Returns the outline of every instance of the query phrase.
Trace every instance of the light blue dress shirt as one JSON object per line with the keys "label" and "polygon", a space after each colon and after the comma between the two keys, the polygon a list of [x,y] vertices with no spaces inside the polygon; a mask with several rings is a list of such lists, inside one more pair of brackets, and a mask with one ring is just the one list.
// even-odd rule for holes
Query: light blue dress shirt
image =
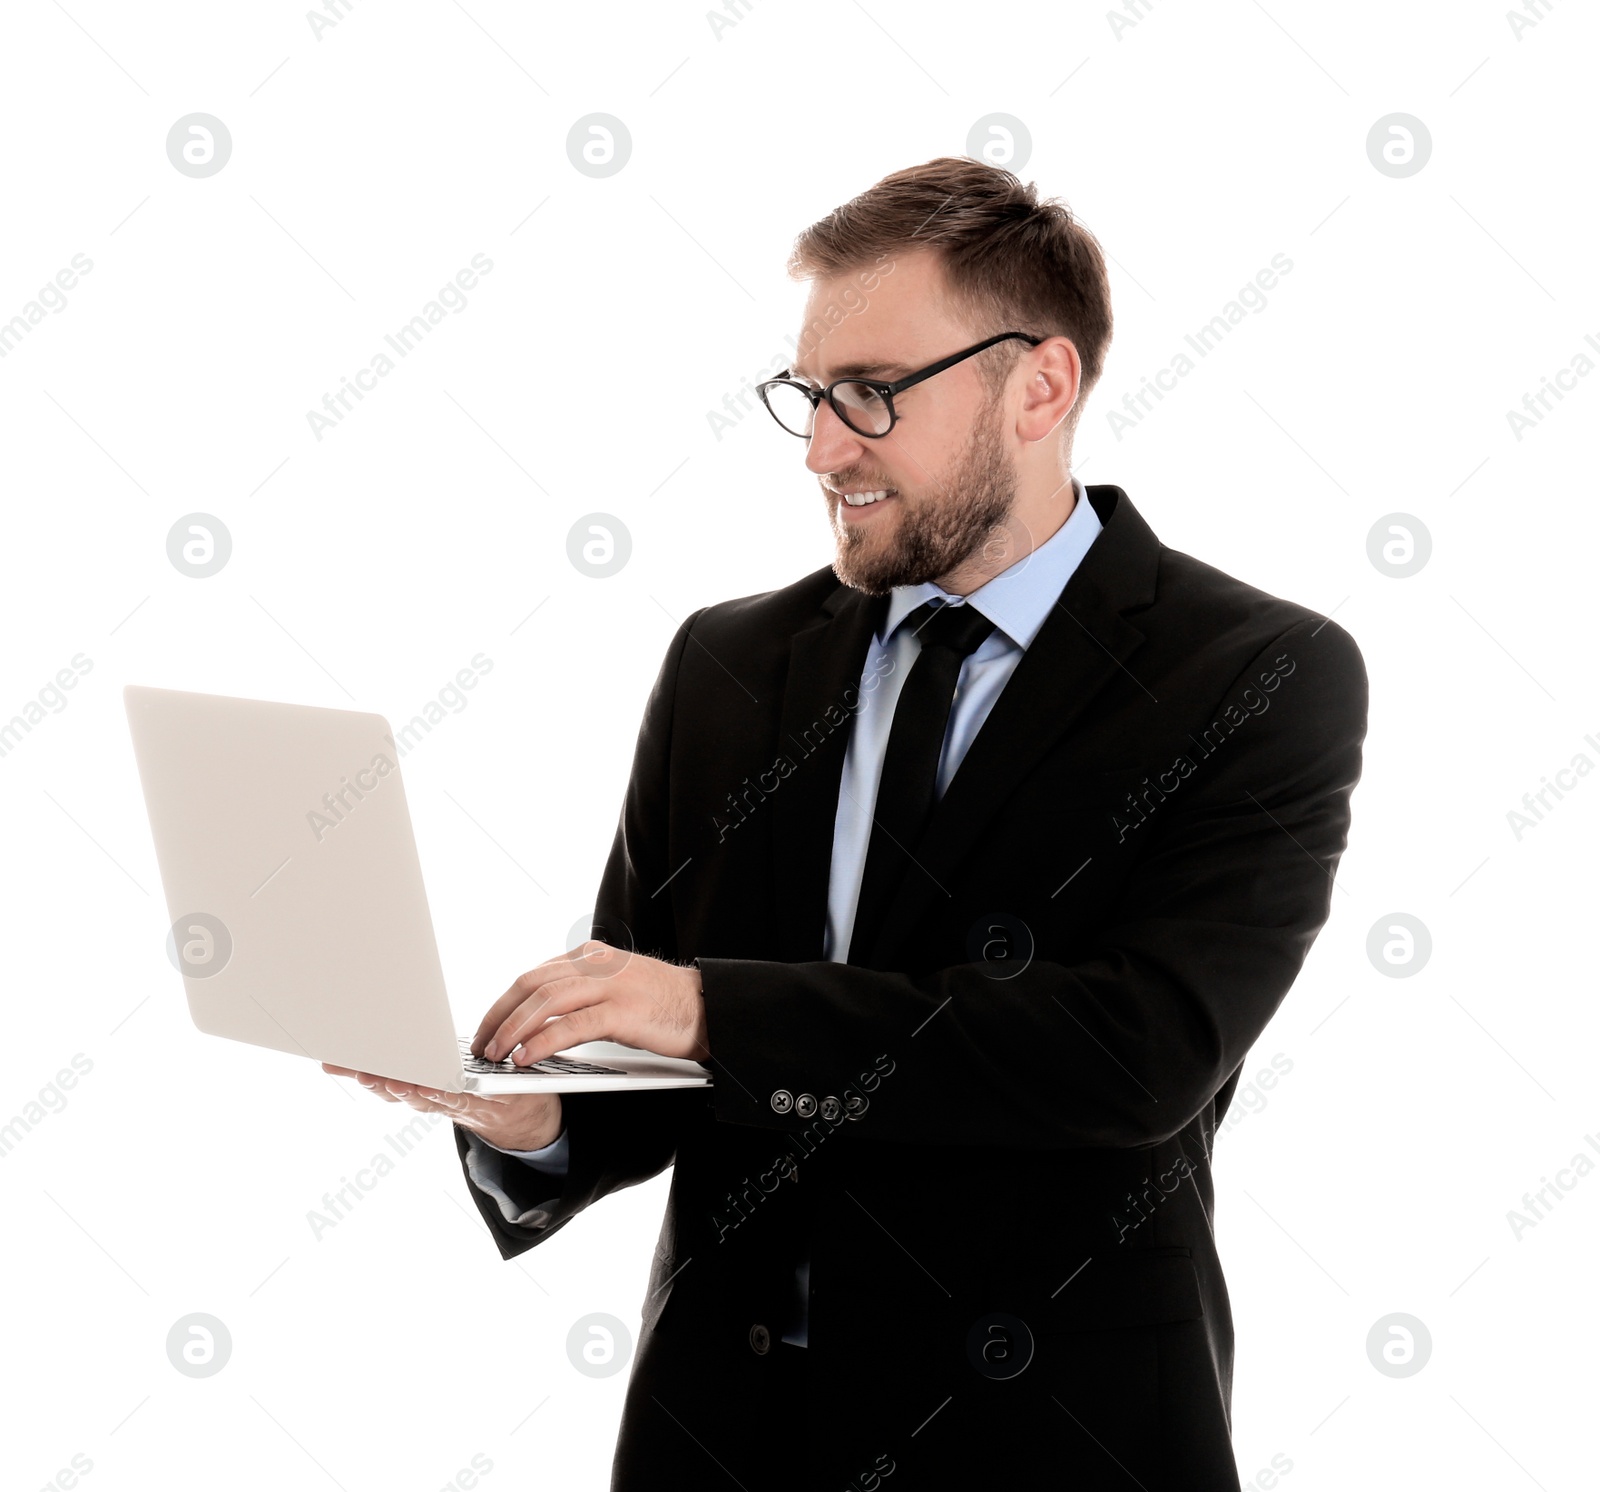
{"label": "light blue dress shirt", "polygon": [[899,628],[907,616],[929,599],[975,606],[996,628],[963,663],[946,732],[935,791],[941,798],[998,698],[1065,585],[1102,527],[1078,480],[1073,477],[1076,504],[1067,520],[1038,548],[964,598],[952,596],[933,582],[894,588],[862,678],[877,677],[876,685],[858,691],[862,702],[851,729],[837,807],[830,874],[824,957],[842,962],[847,960],[872,826],[871,816],[898,696],[921,648],[913,628]]}
{"label": "light blue dress shirt", "polygon": [[[946,604],[974,606],[996,626],[980,647],[963,661],[941,755],[935,791],[941,798],[1021,658],[1102,527],[1080,481],[1072,477],[1076,502],[1068,519],[1043,544],[963,598],[951,595],[933,582],[893,588],[881,628],[875,633],[858,693],[862,702],[851,728],[836,815],[830,872],[824,958],[847,962],[879,780],[898,695],[921,647],[914,630],[900,625],[923,602],[940,597]],[[547,1220],[539,1209],[520,1210],[501,1185],[500,1156],[508,1155],[556,1178],[566,1174],[568,1137],[565,1128],[555,1142],[537,1151],[502,1151],[475,1135],[469,1135],[467,1165],[474,1184],[494,1198],[508,1222],[534,1224]],[[809,1259],[796,1268],[796,1324],[781,1340],[806,1346]]]}

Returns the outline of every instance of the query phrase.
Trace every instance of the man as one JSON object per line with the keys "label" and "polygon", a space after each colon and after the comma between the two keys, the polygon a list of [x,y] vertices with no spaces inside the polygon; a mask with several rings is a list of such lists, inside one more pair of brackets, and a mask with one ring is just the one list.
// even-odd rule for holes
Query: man
{"label": "man", "polygon": [[1083,487],[1070,473],[1071,436],[1111,337],[1109,294],[1101,250],[1065,208],[986,163],[943,158],[890,176],[801,235],[790,270],[811,284],[796,364],[760,391],[821,482],[837,549],[834,563],[776,591],[701,608],[678,628],[649,701],[590,942],[523,974],[486,1015],[473,1050],[524,1063],[599,1037],[707,1063],[714,1087],[661,1093],[459,1098],[362,1076],[389,1097],[453,1117],[468,1184],[504,1257],[532,1248],[601,1197],[675,1166],[614,1462],[614,1488],[1059,1486],[1208,1492],[1239,1487],[1230,1446],[1232,1319],[1212,1231],[1211,1145],[1251,1047],[1289,989],[1328,914],[1365,735],[1366,677],[1358,647],[1337,624],[1161,545],[1120,487]]}

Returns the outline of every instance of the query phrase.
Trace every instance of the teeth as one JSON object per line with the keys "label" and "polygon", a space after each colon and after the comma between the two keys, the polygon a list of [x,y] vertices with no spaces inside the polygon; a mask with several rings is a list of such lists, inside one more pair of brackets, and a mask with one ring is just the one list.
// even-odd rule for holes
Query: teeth
{"label": "teeth", "polygon": [[893,489],[883,489],[873,492],[866,492],[843,494],[845,502],[852,506],[861,506],[880,500],[888,496]]}

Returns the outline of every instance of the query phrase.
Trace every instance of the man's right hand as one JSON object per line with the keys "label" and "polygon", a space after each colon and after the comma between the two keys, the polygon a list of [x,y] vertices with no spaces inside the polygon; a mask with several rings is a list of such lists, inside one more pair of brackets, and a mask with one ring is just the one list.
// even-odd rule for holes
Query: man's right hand
{"label": "man's right hand", "polygon": [[501,1094],[455,1094],[409,1082],[363,1073],[323,1063],[325,1073],[352,1078],[387,1102],[405,1104],[421,1112],[441,1114],[500,1149],[522,1152],[541,1149],[558,1139],[563,1125],[561,1096],[553,1093]]}

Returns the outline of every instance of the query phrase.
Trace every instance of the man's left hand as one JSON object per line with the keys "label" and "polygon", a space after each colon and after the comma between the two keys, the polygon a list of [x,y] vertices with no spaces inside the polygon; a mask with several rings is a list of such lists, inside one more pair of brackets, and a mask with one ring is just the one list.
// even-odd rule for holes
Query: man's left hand
{"label": "man's left hand", "polygon": [[492,1061],[509,1059],[523,1067],[583,1042],[607,1040],[665,1056],[705,1061],[709,1054],[705,1008],[698,971],[591,940],[522,974],[486,1014],[471,1043],[473,1053]]}

